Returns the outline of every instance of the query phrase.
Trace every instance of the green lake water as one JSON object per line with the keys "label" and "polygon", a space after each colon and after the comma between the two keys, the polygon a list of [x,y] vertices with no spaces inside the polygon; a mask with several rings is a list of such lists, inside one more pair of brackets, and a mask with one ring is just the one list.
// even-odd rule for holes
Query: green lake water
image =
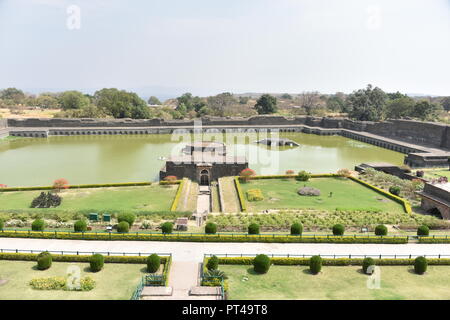
{"label": "green lake water", "polygon": [[[70,184],[80,184],[147,181],[156,181],[160,170],[164,165],[164,161],[158,158],[178,154],[182,147],[193,136],[184,136],[185,140],[169,135],[153,135],[73,136],[62,137],[5,139],[0,140],[0,183],[10,186],[30,186],[51,185],[55,179],[66,178]],[[296,171],[305,170],[314,173],[331,173],[343,168],[353,169],[355,165],[365,162],[387,162],[395,164],[403,164],[403,154],[339,136],[322,136],[300,133],[283,133],[279,136],[295,140],[301,146],[293,148],[271,148],[253,143],[267,135],[246,137],[242,134],[227,135],[223,141],[227,144],[227,152],[231,155],[247,156],[249,167],[264,175],[271,174],[283,174],[288,168]],[[210,136],[204,136],[203,140],[221,140],[225,135],[217,134]]]}

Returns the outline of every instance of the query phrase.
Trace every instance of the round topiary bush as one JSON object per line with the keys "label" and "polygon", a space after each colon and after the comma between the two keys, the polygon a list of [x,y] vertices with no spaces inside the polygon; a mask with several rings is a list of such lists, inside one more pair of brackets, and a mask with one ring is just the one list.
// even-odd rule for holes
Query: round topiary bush
{"label": "round topiary bush", "polygon": [[162,231],[162,233],[168,234],[172,233],[173,229],[173,224],[170,222],[167,222],[163,223],[161,227]]}
{"label": "round topiary bush", "polygon": [[428,236],[429,234],[429,227],[425,225],[421,225],[423,226],[419,226],[417,230],[417,235],[420,236]]}
{"label": "round topiary bush", "polygon": [[333,236],[334,235],[340,236],[344,235],[345,227],[341,224],[337,224],[332,227]]}
{"label": "round topiary bush", "polygon": [[151,254],[147,259],[147,271],[150,273],[154,273],[158,271],[160,267],[160,257],[156,254]]}
{"label": "round topiary bush", "polygon": [[364,258],[362,265],[362,266],[363,271],[366,275],[369,267],[370,266],[374,266],[375,264],[375,262],[373,258],[367,257],[368,258]]}
{"label": "round topiary bush", "polygon": [[396,186],[392,186],[389,188],[389,192],[394,195],[399,196],[401,191],[400,187]]}
{"label": "round topiary bush", "polygon": [[45,225],[45,221],[42,219],[37,219],[33,221],[32,226],[31,226],[33,231],[44,231]]}
{"label": "round topiary bush", "polygon": [[118,215],[118,219],[117,217],[119,223],[124,221],[128,222],[129,226],[131,227],[133,224],[136,218],[136,216],[132,213],[122,213]]}
{"label": "round topiary bush", "polygon": [[46,270],[50,268],[52,264],[52,257],[50,253],[46,251],[38,254],[37,259],[37,269],[40,270]]}
{"label": "round topiary bush", "polygon": [[4,226],[4,222],[1,218],[0,220],[0,230],[3,230]]}
{"label": "round topiary bush", "polygon": [[314,256],[310,258],[309,264],[310,268],[310,272],[313,274],[317,274],[320,273],[322,266],[322,258],[319,256]]}
{"label": "round topiary bush", "polygon": [[216,234],[217,230],[217,225],[215,223],[209,222],[208,222],[205,227],[205,233],[208,234]]}
{"label": "round topiary bush", "polygon": [[104,263],[104,256],[100,254],[95,254],[91,256],[89,261],[90,263],[90,270],[93,272],[98,272],[103,269]]}
{"label": "round topiary bush", "polygon": [[79,220],[75,222],[74,227],[74,231],[77,232],[85,232],[87,229],[87,224],[85,220]]}
{"label": "round topiary bush", "polygon": [[291,225],[291,235],[302,235],[303,229],[303,225],[301,223],[297,222]]}
{"label": "round topiary bush", "polygon": [[130,227],[128,223],[129,222],[123,221],[119,223],[118,223],[117,227],[117,231],[120,233],[128,233],[129,231],[129,227]]}
{"label": "round topiary bush", "polygon": [[297,178],[300,181],[307,181],[309,180],[311,176],[310,173],[307,172],[303,170],[298,173]]}
{"label": "round topiary bush", "polygon": [[426,258],[422,256],[418,257],[417,257],[414,262],[414,269],[415,273],[419,274],[423,274],[425,273],[427,269],[428,263]]}
{"label": "round topiary bush", "polygon": [[217,256],[213,255],[212,257],[208,259],[207,266],[206,266],[208,270],[217,270],[218,268],[219,260]]}
{"label": "round topiary bush", "polygon": [[248,234],[259,234],[260,232],[260,228],[259,224],[253,223],[248,226]]}
{"label": "round topiary bush", "polygon": [[254,271],[257,273],[262,274],[267,273],[270,267],[271,262],[270,258],[266,255],[262,254],[260,254],[256,256],[253,261]]}
{"label": "round topiary bush", "polygon": [[375,228],[375,235],[380,236],[386,236],[388,232],[387,227],[384,225],[377,225]]}

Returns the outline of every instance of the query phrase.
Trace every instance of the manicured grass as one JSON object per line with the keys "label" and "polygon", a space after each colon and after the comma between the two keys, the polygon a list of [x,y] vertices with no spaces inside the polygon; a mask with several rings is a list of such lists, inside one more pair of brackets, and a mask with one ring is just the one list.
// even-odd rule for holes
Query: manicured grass
{"label": "manicured grass", "polygon": [[[131,187],[109,188],[75,189],[65,190],[59,193],[63,199],[61,205],[55,208],[59,210],[85,210],[108,211],[115,212],[123,210],[162,211],[169,210],[175,195],[178,185],[168,186],[153,185],[151,186]],[[10,209],[13,210],[27,209],[33,211],[44,212],[48,209],[30,209],[29,207],[33,199],[39,195],[41,191],[22,191],[18,192],[0,192],[0,197],[1,209],[6,210]]]}
{"label": "manicured grass", "polygon": [[446,177],[450,179],[450,170],[446,169],[447,170],[444,169],[440,170],[429,170],[425,171],[425,177],[429,179],[436,179],[442,176]]}
{"label": "manicured grass", "polygon": [[[247,202],[248,212],[256,212],[268,209],[312,209],[333,210],[337,209],[346,210],[400,212],[404,211],[401,205],[378,193],[349,179],[341,178],[314,178],[307,182],[303,182],[292,179],[287,180],[277,179],[268,179],[252,180],[247,183],[241,183],[244,194],[250,189],[261,189],[263,194],[264,200],[260,201]],[[320,196],[302,196],[298,195],[297,191],[304,186],[313,187],[318,189],[322,192]],[[332,192],[332,196],[330,198],[330,192]]]}
{"label": "manicured grass", "polygon": [[[82,300],[86,299],[93,300],[97,299],[106,300],[129,300],[139,281],[146,271],[146,266],[143,264],[105,264],[101,271],[96,273],[90,272],[88,263],[70,263],[54,262],[49,270],[42,271],[36,269],[36,262],[16,261],[0,261],[0,280],[8,280],[6,284],[0,285],[0,300],[23,300],[27,299],[38,300],[49,300],[54,299],[63,300]],[[81,277],[89,276],[96,281],[96,286],[93,290],[86,292],[82,292],[55,290],[34,290],[28,284],[31,279],[57,276],[62,277],[66,277],[68,267],[73,265],[79,267],[81,272]]]}
{"label": "manicured grass", "polygon": [[220,178],[220,184],[222,189],[222,193],[224,200],[224,205],[223,212],[231,213],[240,212],[240,206],[234,182],[234,177],[222,177],[224,178]]}
{"label": "manicured grass", "polygon": [[[335,300],[344,299],[383,300],[416,299],[450,299],[450,282],[443,279],[450,279],[450,266],[429,266],[426,274],[422,275],[414,274],[412,266],[380,266],[380,272],[381,278],[380,289],[368,289],[367,284],[369,276],[362,273],[360,267],[324,267],[319,275],[310,275],[308,266],[272,266],[267,274],[261,275],[254,274],[252,266],[228,265],[219,265],[219,269],[225,272],[229,278],[229,299],[239,300],[244,299],[254,300],[279,299]],[[245,277],[249,280],[244,281]]]}

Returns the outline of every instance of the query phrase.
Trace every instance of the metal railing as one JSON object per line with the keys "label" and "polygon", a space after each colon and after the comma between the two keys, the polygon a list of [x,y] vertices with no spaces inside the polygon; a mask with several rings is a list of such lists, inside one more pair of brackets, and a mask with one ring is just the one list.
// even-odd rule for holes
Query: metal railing
{"label": "metal railing", "polygon": [[[450,254],[411,254],[407,255],[397,254],[390,255],[386,254],[367,254],[369,255],[353,254],[342,255],[336,254],[265,254],[269,257],[274,258],[309,258],[313,256],[317,255],[323,258],[334,259],[344,258],[353,259],[363,259],[368,257],[378,259],[410,259],[415,258],[421,256],[432,259],[450,258]],[[247,258],[254,257],[258,254],[230,254],[204,254],[204,257],[212,257],[212,256],[228,258]]]}
{"label": "metal railing", "polygon": [[[108,256],[149,256],[155,252],[148,253],[150,252],[120,252],[98,251],[70,251],[48,250],[26,249],[6,249],[0,248],[0,253],[26,253],[37,254],[46,251],[50,253],[64,255],[89,255],[100,254]],[[171,256],[171,253],[157,253],[158,256]]]}

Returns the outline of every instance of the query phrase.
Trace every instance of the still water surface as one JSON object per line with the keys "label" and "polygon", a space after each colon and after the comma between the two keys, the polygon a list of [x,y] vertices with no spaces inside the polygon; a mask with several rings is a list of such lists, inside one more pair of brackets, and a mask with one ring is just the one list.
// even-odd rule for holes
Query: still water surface
{"label": "still water surface", "polygon": [[[0,184],[11,186],[30,186],[51,185],[56,178],[65,178],[72,184],[109,183],[116,182],[157,181],[159,171],[164,165],[164,161],[159,158],[178,153],[183,143],[171,135],[149,135],[78,136],[39,138],[25,138],[13,140],[0,140]],[[282,174],[288,169],[309,171],[313,173],[326,173],[335,172],[341,168],[353,169],[355,165],[365,162],[389,162],[395,164],[402,164],[404,155],[396,152],[339,136],[322,136],[300,133],[283,133],[279,136],[295,140],[301,146],[294,148],[271,148],[253,143],[258,137],[250,137],[244,141],[238,133],[232,140],[227,134],[226,142],[228,154],[233,155],[246,156],[250,167],[256,170],[258,174]],[[215,139],[220,139],[223,135],[219,134]]]}

